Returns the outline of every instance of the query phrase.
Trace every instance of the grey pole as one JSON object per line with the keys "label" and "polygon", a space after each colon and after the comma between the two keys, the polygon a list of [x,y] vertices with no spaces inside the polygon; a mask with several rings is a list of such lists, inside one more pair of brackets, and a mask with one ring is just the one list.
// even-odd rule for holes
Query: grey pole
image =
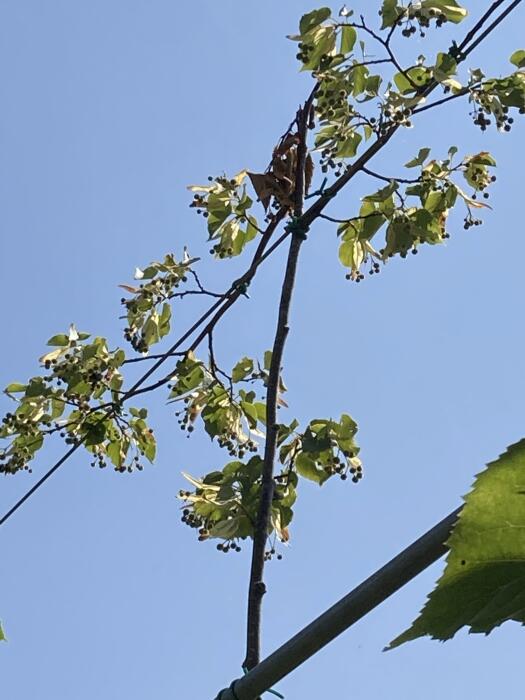
{"label": "grey pole", "polygon": [[446,542],[461,510],[461,506],[445,518],[312,622],[255,667],[243,677],[233,682],[230,687],[221,691],[214,700],[254,700],[267,691],[330,642],[447,552]]}

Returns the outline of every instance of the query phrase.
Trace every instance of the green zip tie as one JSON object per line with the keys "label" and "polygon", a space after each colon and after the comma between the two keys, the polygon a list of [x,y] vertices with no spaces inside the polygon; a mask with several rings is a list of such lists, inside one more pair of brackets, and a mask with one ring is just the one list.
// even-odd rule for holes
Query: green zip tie
{"label": "green zip tie", "polygon": [[[273,689],[268,689],[268,690],[264,692],[267,692],[272,694],[281,700],[284,700],[284,696],[277,691]],[[244,665],[242,668],[243,672],[246,675],[249,671]],[[235,692],[233,688],[232,688],[233,691],[235,695]]]}
{"label": "green zip tie", "polygon": [[236,280],[233,284],[234,289],[236,290],[247,298],[250,298],[247,292],[249,285],[249,281],[245,281],[241,282],[240,280]]}
{"label": "green zip tie", "polygon": [[285,225],[285,230],[293,235],[297,235],[301,240],[307,240],[307,233],[309,229],[309,225],[305,224],[301,219],[301,217],[291,217],[290,221]]}

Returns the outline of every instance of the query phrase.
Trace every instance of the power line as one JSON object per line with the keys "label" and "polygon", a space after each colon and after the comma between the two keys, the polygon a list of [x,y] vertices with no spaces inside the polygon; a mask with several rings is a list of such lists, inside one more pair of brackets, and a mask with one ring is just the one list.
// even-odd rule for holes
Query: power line
{"label": "power line", "polygon": [[57,471],[68,458],[81,446],[82,442],[78,442],[72,447],[47,471],[45,475],[24,494],[3,516],[0,520],[0,526],[4,524],[18,509],[24,502],[30,498],[30,497],[47,479],[51,477],[53,473]]}

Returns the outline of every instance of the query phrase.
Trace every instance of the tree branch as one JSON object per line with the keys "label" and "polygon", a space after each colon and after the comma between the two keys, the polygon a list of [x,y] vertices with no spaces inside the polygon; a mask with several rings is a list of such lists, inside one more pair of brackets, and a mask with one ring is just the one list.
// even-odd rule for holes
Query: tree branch
{"label": "tree branch", "polygon": [[263,578],[266,542],[270,525],[272,501],[274,492],[273,472],[276,452],[278,428],[277,419],[277,405],[282,359],[287,336],[289,332],[289,315],[300,249],[305,236],[303,227],[295,227],[303,212],[305,180],[305,165],[307,153],[307,135],[309,116],[315,94],[312,94],[309,99],[299,111],[296,118],[298,130],[297,163],[294,196],[294,219],[291,226],[292,234],[279,307],[277,327],[272,350],[272,357],[268,379],[266,403],[266,437],[259,506],[254,533],[248,599],[246,655],[243,666],[249,670],[260,662],[260,640],[262,599],[266,590]]}

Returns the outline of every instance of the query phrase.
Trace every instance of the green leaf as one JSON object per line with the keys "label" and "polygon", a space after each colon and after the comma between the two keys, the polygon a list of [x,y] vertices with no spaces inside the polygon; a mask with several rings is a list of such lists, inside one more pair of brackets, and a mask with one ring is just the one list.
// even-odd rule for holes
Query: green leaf
{"label": "green leaf", "polygon": [[335,49],[336,43],[336,32],[334,26],[324,26],[316,28],[312,33],[311,38],[313,47],[306,61],[303,65],[302,70],[308,70],[312,71],[319,68],[323,57],[332,55]]}
{"label": "green leaf", "polygon": [[410,168],[422,165],[427,158],[430,153],[431,149],[429,148],[423,148],[419,150],[419,151],[417,156],[406,163],[404,167]]}
{"label": "green leaf", "polygon": [[399,186],[397,180],[391,180],[390,184],[374,193],[363,197],[363,202],[382,202],[386,200],[397,190]]}
{"label": "green leaf", "polygon": [[51,420],[55,420],[61,416],[64,412],[66,406],[65,401],[59,398],[53,397],[51,399]]}
{"label": "green leaf", "polygon": [[247,357],[244,357],[236,364],[232,371],[232,378],[233,382],[238,382],[244,379],[253,372],[254,366],[253,360]]}
{"label": "green leaf", "polygon": [[109,443],[106,448],[106,452],[111,461],[115,466],[119,467],[122,465],[124,456],[121,451],[122,447],[122,443],[121,440],[116,440]]}
{"label": "green leaf", "polygon": [[507,620],[514,620],[525,625],[525,439],[512,446],[477,477],[473,489],[467,497],[459,519],[447,543],[450,549],[446,569],[420,615],[410,628],[391,642],[388,648],[392,648],[410,640],[427,635],[440,640],[447,640],[464,626],[469,626],[470,632],[487,634]]}
{"label": "green leaf", "polygon": [[256,428],[258,419],[258,412],[257,408],[253,403],[249,403],[245,401],[241,401],[241,407],[248,421],[248,423],[251,429]]}
{"label": "green leaf", "polygon": [[5,641],[6,639],[1,623],[0,624],[0,641]]}
{"label": "green leaf", "polygon": [[256,236],[258,232],[258,228],[257,221],[255,217],[251,215],[247,215],[247,224],[245,232],[245,242],[249,242]]}
{"label": "green leaf", "polygon": [[143,436],[143,441],[142,446],[144,450],[144,454],[151,464],[154,460],[156,455],[156,441],[153,434],[149,432],[145,432]]}
{"label": "green leaf", "polygon": [[360,209],[360,216],[367,217],[360,220],[361,227],[361,231],[359,235],[359,240],[370,240],[382,226],[386,220],[383,213],[374,209],[374,203],[365,202]]}
{"label": "green leaf", "polygon": [[421,8],[429,10],[433,9],[444,15],[450,21],[457,24],[467,17],[468,13],[466,9],[462,7],[454,0],[424,0],[421,3]]}
{"label": "green leaf", "polygon": [[317,467],[315,460],[305,454],[305,453],[301,452],[296,456],[294,463],[297,471],[301,476],[321,485],[326,480],[327,476],[325,471]]}
{"label": "green leaf", "polygon": [[313,11],[302,16],[300,22],[299,28],[302,35],[306,34],[315,27],[321,24],[331,16],[331,10],[327,7],[323,7]]}
{"label": "green leaf", "polygon": [[55,335],[48,340],[47,343],[48,346],[54,346],[63,347],[69,345],[69,336],[65,334],[59,334]]}
{"label": "green leaf", "polygon": [[430,191],[424,202],[425,210],[432,213],[437,212],[443,211],[446,206],[446,201],[444,193],[440,191]]}
{"label": "green leaf", "polygon": [[457,80],[453,78],[447,78],[440,81],[443,86],[450,88],[453,94],[459,93],[463,89],[463,85]]}
{"label": "green leaf", "polygon": [[396,73],[394,76],[394,81],[401,94],[403,95],[414,92],[427,84],[432,79],[432,73],[428,68],[421,66],[416,66],[402,73]]}
{"label": "green leaf", "polygon": [[352,67],[351,77],[353,84],[352,96],[357,97],[365,91],[369,71],[366,66],[357,65]]}
{"label": "green leaf", "polygon": [[161,314],[159,318],[159,337],[161,338],[168,334],[170,330],[171,310],[170,304],[167,301],[163,306]]}
{"label": "green leaf", "polygon": [[365,252],[362,242],[355,240],[350,240],[342,243],[339,249],[339,258],[341,263],[346,267],[348,267],[355,271],[358,270],[364,259]]}
{"label": "green leaf", "polygon": [[31,398],[48,395],[50,390],[48,388],[46,384],[41,377],[35,377],[30,380],[26,390],[26,397]]}
{"label": "green leaf", "polygon": [[257,417],[260,422],[264,425],[266,424],[266,404],[262,402],[257,402],[253,404],[255,406],[257,413]]}
{"label": "green leaf", "polygon": [[382,20],[382,24],[381,29],[385,29],[394,25],[398,18],[402,14],[403,10],[398,4],[396,0],[384,0],[381,11]]}
{"label": "green leaf", "polygon": [[510,60],[511,63],[519,68],[525,67],[525,50],[521,49],[516,51],[511,55]]}
{"label": "green leaf", "polygon": [[490,153],[486,152],[481,152],[477,154],[466,159],[468,163],[475,165],[482,165],[495,167],[497,164],[495,160]]}
{"label": "green leaf", "polygon": [[156,313],[150,316],[144,325],[143,330],[143,337],[145,342],[148,346],[155,343],[159,341],[159,326],[157,321],[158,317]]}
{"label": "green leaf", "polygon": [[269,371],[270,369],[272,357],[272,350],[268,350],[264,352],[264,370]]}
{"label": "green leaf", "polygon": [[91,446],[101,444],[104,440],[106,436],[107,426],[108,428],[107,422],[104,422],[99,419],[98,418],[98,422],[88,426],[85,432],[86,438],[85,436],[84,444],[87,446]]}
{"label": "green leaf", "polygon": [[362,140],[362,135],[354,131],[350,133],[347,137],[343,139],[338,148],[336,153],[337,157],[343,158],[355,156],[359,145]]}
{"label": "green leaf", "polygon": [[437,55],[436,61],[433,72],[435,79],[440,82],[445,82],[447,79],[456,74],[457,68],[457,63],[455,59],[447,53],[439,52]]}
{"label": "green leaf", "polygon": [[348,25],[344,25],[341,30],[341,36],[340,53],[347,54],[351,52],[355,44],[357,37],[356,31],[353,27]]}
{"label": "green leaf", "polygon": [[26,390],[26,386],[25,384],[17,383],[11,383],[6,387],[4,391],[9,394],[25,392]]}

